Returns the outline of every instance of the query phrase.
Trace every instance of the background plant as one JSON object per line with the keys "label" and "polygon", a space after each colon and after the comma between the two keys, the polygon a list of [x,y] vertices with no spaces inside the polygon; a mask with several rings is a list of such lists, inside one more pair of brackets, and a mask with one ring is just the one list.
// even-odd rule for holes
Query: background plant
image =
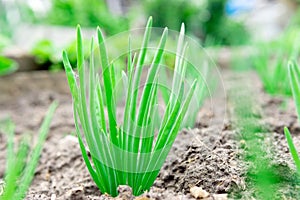
{"label": "background plant", "polygon": [[49,2],[50,4],[48,9],[44,9],[43,12],[38,12],[33,9],[27,2],[18,1],[14,4],[24,22],[38,24],[45,24],[67,26],[74,26],[78,23],[85,27],[93,27],[99,25],[104,29],[106,33],[110,35],[115,34],[128,29],[129,23],[127,18],[123,16],[114,14],[110,12],[108,8],[105,0],[87,0],[83,2],[79,0],[53,0]]}
{"label": "background plant", "polygon": [[18,65],[15,61],[2,56],[0,56],[0,76],[6,75],[10,74],[14,72],[18,69]]}
{"label": "background plant", "polygon": [[[289,75],[290,83],[294,99],[296,105],[296,109],[298,117],[299,120],[300,112],[300,83],[299,79],[300,77],[300,73],[298,65],[295,62],[291,61],[290,60],[288,69]],[[288,129],[285,126],[284,131],[287,141],[291,154],[296,166],[298,173],[300,173],[300,159],[296,148],[293,142],[292,137]]]}
{"label": "background plant", "polygon": [[154,27],[163,27],[167,26],[174,30],[178,30],[182,22],[186,24],[187,33],[200,38],[204,45],[208,46],[215,45],[238,45],[247,44],[250,38],[250,36],[245,27],[241,22],[234,21],[227,16],[225,12],[225,8],[226,0],[211,0],[199,1],[191,0],[193,1],[175,0],[171,1],[165,0],[143,0],[142,3],[146,14],[154,17]]}
{"label": "background plant", "polygon": [[[272,161],[278,159],[271,153],[275,149],[269,141],[273,137],[269,132],[266,127],[259,123],[262,116],[258,111],[256,100],[254,98],[255,91],[252,91],[250,82],[240,79],[242,80],[238,80],[239,85],[236,84],[230,91],[228,96],[229,98],[229,102],[232,103],[232,114],[234,117],[234,125],[238,130],[237,139],[240,144],[240,148],[242,151],[241,157],[246,167],[246,180],[245,178],[246,186],[245,191],[241,190],[235,191],[232,194],[234,199],[246,198],[267,199],[277,199],[281,193],[277,192],[284,186],[289,185],[298,184],[300,180],[295,180],[292,178],[286,178],[284,174],[286,173],[290,173],[288,168]],[[247,76],[243,76],[244,79]]]}
{"label": "background plant", "polygon": [[[150,188],[156,178],[163,163],[174,141],[196,88],[196,81],[194,81],[188,90],[184,80],[186,71],[184,58],[180,57],[176,60],[174,72],[180,76],[174,76],[171,91],[171,95],[161,121],[157,120],[158,87],[158,73],[167,38],[168,30],[164,30],[151,65],[148,70],[146,82],[142,87],[141,93],[137,90],[139,86],[150,37],[152,18],[150,18],[147,24],[142,45],[138,53],[134,55],[132,61],[132,54],[129,43],[127,72],[123,72],[122,78],[126,98],[123,113],[123,123],[118,123],[116,117],[116,97],[113,91],[116,89],[115,66],[108,62],[108,57],[102,33],[98,27],[98,42],[101,59],[101,76],[94,72],[99,69],[94,65],[94,46],[92,39],[89,64],[89,74],[86,74],[86,69],[84,61],[81,32],[78,26],[77,31],[77,46],[78,60],[77,64],[79,79],[78,84],[66,53],[62,53],[69,85],[73,97],[75,122],[82,154],[91,175],[96,184],[103,193],[107,192],[113,196],[117,196],[117,189],[118,185],[126,184],[132,187],[135,196]],[[185,34],[182,29],[178,43],[177,52],[184,55],[183,39]],[[91,152],[91,160],[89,160],[84,143],[84,137]],[[138,102],[138,94],[142,95]],[[84,136],[80,135],[82,130]]]}
{"label": "background plant", "polygon": [[11,73],[17,70],[18,68],[18,63],[13,60],[1,55],[1,53],[5,47],[6,48],[10,43],[10,40],[5,36],[1,34],[1,31],[0,34],[0,76],[6,75]]}
{"label": "background plant", "polygon": [[277,40],[267,43],[260,44],[256,46],[257,52],[254,58],[254,66],[256,70],[262,81],[265,91],[273,95],[282,95],[291,96],[292,92],[290,87],[287,67],[287,63],[289,59],[294,58],[296,59],[299,54],[300,48],[300,41],[297,36],[300,32],[292,28],[284,34]]}
{"label": "background plant", "polygon": [[[13,123],[10,119],[0,123],[0,131],[7,135],[7,158],[5,176],[4,182],[5,182],[3,194],[0,196],[0,200],[20,200],[24,198],[34,176],[35,169],[38,163],[42,148],[48,134],[50,124],[54,113],[57,106],[56,102],[52,103],[42,124],[39,133],[37,143],[34,148],[30,152],[30,140],[29,135],[23,136],[20,143],[16,147],[14,141],[14,129],[15,125]],[[17,150],[15,153],[15,149]]]}
{"label": "background plant", "polygon": [[[47,39],[43,39],[38,41],[37,42],[33,47],[31,50],[31,55],[35,56],[35,60],[41,67],[39,68],[54,71],[63,69],[63,63],[62,59],[60,55],[61,49],[51,41]],[[77,58],[76,49],[76,41],[74,40],[65,46],[65,48],[69,56],[69,60],[71,64],[75,67],[76,67]],[[88,47],[88,41],[84,41],[85,47],[86,47],[84,52],[88,52]],[[88,56],[88,53],[86,53],[85,57],[86,56]]]}

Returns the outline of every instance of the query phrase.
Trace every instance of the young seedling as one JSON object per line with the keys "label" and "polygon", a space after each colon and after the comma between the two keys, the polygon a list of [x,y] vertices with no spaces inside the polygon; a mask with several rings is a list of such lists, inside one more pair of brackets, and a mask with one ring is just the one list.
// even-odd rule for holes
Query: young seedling
{"label": "young seedling", "polygon": [[[290,61],[288,65],[288,68],[290,83],[294,99],[296,105],[296,109],[298,117],[299,120],[300,112],[300,81],[299,83],[300,73],[299,68],[297,64],[293,61]],[[284,131],[287,141],[291,154],[297,168],[297,170],[300,174],[300,160],[299,156],[295,147],[290,133],[287,127],[286,128],[285,126]]]}
{"label": "young seedling", "polygon": [[0,200],[22,200],[25,196],[28,189],[34,176],[34,174],[41,152],[44,143],[48,134],[49,129],[52,118],[54,113],[57,106],[56,102],[52,103],[42,124],[40,128],[39,133],[38,140],[36,146],[30,152],[29,138],[24,136],[17,148],[17,152],[14,151],[15,147],[14,140],[14,126],[13,121],[9,120],[4,124],[2,132],[6,132],[8,137],[7,148],[7,158],[5,176],[4,182],[1,184],[0,182],[0,192],[2,191],[2,194],[0,193]]}
{"label": "young seedling", "polygon": [[244,153],[243,157],[248,166],[247,173],[247,187],[252,186],[257,199],[274,199],[275,189],[271,186],[275,183],[274,177],[275,171],[272,171],[271,163],[271,159],[265,157],[265,152],[267,151],[264,140],[261,139],[261,134],[266,135],[264,128],[260,124],[257,117],[257,113],[253,111],[255,111],[256,107],[256,103],[252,95],[254,93],[251,88],[249,82],[241,79],[242,80],[236,81],[235,85],[229,92],[229,100],[232,101],[232,114],[235,118],[234,119],[234,123],[239,133],[237,137],[240,141],[243,141],[243,148],[247,149]]}
{"label": "young seedling", "polygon": [[287,56],[286,51],[282,50],[278,44],[274,45],[275,44],[267,44],[259,46],[259,55],[254,58],[254,65],[257,72],[262,81],[264,88],[266,92],[272,95],[284,95],[291,96],[291,90],[289,85],[288,76],[286,68],[286,63],[288,55]]}
{"label": "young seedling", "polygon": [[292,94],[286,62],[290,59],[295,59],[299,56],[300,48],[300,41],[298,37],[300,31],[296,29],[289,29],[278,39],[274,41],[258,45],[258,54],[254,60],[255,62],[254,64],[257,71],[262,80],[265,89],[269,94],[276,95],[282,95],[291,96]]}
{"label": "young seedling", "polygon": [[[161,67],[161,62],[167,41],[168,29],[164,30],[151,64],[148,69],[145,83],[140,87],[142,71],[146,68],[144,65],[147,54],[151,31],[152,18],[149,18],[145,31],[142,45],[138,53],[133,56],[129,44],[127,72],[122,71],[122,80],[124,84],[125,98],[125,106],[123,110],[123,122],[119,123],[116,117],[117,108],[116,103],[118,99],[114,92],[116,88],[116,67],[109,61],[104,39],[100,29],[97,29],[98,45],[100,52],[102,74],[96,74],[99,68],[95,66],[94,55],[94,42],[92,38],[89,63],[89,67],[85,66],[81,31],[78,25],[77,30],[77,59],[78,79],[73,71],[66,52],[63,52],[63,60],[70,89],[73,99],[74,118],[80,146],[84,160],[93,179],[102,193],[108,193],[113,196],[117,196],[117,186],[126,184],[132,187],[134,195],[139,195],[151,187],[159,172],[175,139],[197,86],[196,80],[188,87],[184,82],[186,70],[184,57],[179,57],[174,72],[173,86],[170,90],[170,97],[167,103],[166,108],[161,120],[157,120],[157,106],[159,94],[158,73]],[[184,50],[183,43],[179,42],[179,51],[181,56]],[[91,154],[89,158],[85,142]]]}

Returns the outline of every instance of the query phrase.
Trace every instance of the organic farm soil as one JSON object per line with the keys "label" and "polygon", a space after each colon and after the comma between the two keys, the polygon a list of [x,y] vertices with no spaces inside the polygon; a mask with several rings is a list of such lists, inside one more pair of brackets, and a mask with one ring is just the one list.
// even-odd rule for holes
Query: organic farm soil
{"label": "organic farm soil", "polygon": [[[91,178],[83,161],[77,140],[74,134],[74,123],[72,109],[72,100],[64,73],[32,72],[28,73],[16,73],[12,75],[0,78],[0,119],[11,116],[16,125],[16,142],[21,134],[30,132],[35,136],[48,107],[53,100],[59,100],[59,106],[53,119],[50,132],[44,147],[32,184],[26,197],[27,200],[100,199],[113,199],[108,195],[100,193]],[[206,199],[234,199],[238,198],[245,199],[255,196],[255,192],[247,178],[247,170],[251,164],[243,161],[243,155],[247,150],[239,139],[239,131],[235,126],[230,97],[222,98],[217,94],[212,98],[218,98],[217,105],[210,105],[210,100],[206,101],[200,111],[195,128],[182,130],[179,134],[163,167],[158,177],[150,191],[136,198],[131,195],[130,187],[119,187],[120,194],[116,199],[195,199],[189,189],[197,185],[210,194]],[[287,198],[294,199],[298,197],[299,185],[288,184],[294,177],[295,168],[289,152],[283,133],[283,127],[288,126],[293,136],[296,147],[300,147],[300,129],[295,112],[295,107],[292,100],[281,97],[272,97],[264,93],[260,82],[254,72],[247,72],[242,75],[225,70],[221,72],[224,82],[226,93],[231,90],[232,85],[237,84],[245,79],[253,80],[251,86],[257,109],[261,116],[259,123],[266,128],[268,133],[264,139],[266,146],[266,157],[274,157],[272,167],[280,168],[283,181],[274,185],[278,190],[278,199]],[[5,135],[0,133],[0,177],[3,177],[5,166]],[[212,111],[211,106],[215,107]]]}

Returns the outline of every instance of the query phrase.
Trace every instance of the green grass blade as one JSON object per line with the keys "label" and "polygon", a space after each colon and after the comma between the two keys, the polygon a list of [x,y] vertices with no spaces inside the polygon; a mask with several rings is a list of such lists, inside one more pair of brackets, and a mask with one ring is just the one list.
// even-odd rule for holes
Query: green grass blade
{"label": "green grass blade", "polygon": [[298,173],[300,173],[300,159],[297,151],[295,147],[290,133],[287,127],[284,127],[284,130],[285,136],[287,140],[288,145],[293,159],[295,163]]}

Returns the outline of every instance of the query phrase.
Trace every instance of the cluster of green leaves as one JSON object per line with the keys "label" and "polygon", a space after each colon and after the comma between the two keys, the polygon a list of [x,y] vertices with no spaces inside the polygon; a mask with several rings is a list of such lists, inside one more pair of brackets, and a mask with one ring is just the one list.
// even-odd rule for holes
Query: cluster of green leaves
{"label": "cluster of green leaves", "polygon": [[14,60],[6,58],[7,57],[0,56],[0,76],[7,75],[12,73],[18,69],[18,64]]}
{"label": "cluster of green leaves", "polygon": [[284,95],[291,96],[292,92],[289,83],[289,79],[288,75],[287,64],[288,60],[292,58],[296,58],[299,54],[300,48],[300,40],[298,39],[298,35],[300,31],[297,29],[290,29],[277,40],[268,43],[262,44],[257,45],[258,51],[254,58],[254,66],[263,83],[264,88],[267,93],[274,95]]}
{"label": "cluster of green leaves", "polygon": [[[290,83],[292,90],[293,96],[295,101],[298,118],[300,118],[300,74],[300,70],[298,66],[295,62],[291,61],[290,62],[288,68]],[[286,128],[285,126],[284,131],[288,144],[291,154],[297,168],[298,173],[300,173],[300,159],[297,150],[294,145],[291,134],[290,133],[287,127]]]}
{"label": "cluster of green leaves", "polygon": [[[147,79],[143,86],[139,86],[146,56],[148,51],[147,47],[150,39],[152,18],[149,18],[141,47],[137,54],[132,55],[131,46],[129,40],[128,60],[127,72],[122,71],[122,78],[125,94],[125,106],[123,112],[123,122],[117,122],[116,105],[117,100],[115,92],[117,79],[115,73],[116,66],[109,62],[104,39],[99,28],[97,29],[98,41],[98,47],[100,51],[102,75],[94,72],[101,70],[95,66],[94,55],[94,43],[92,38],[90,51],[89,70],[85,66],[82,39],[80,27],[77,28],[77,65],[79,80],[73,71],[66,52],[63,52],[63,59],[70,90],[73,97],[74,116],[77,133],[83,157],[89,171],[96,184],[103,193],[108,193],[113,196],[117,196],[117,186],[126,184],[132,187],[134,195],[138,195],[151,187],[157,176],[177,135],[194,93],[197,85],[195,79],[188,90],[184,82],[186,71],[186,66],[184,58],[179,56],[176,60],[174,70],[174,76],[169,100],[162,118],[158,120],[158,94],[162,87],[158,82],[158,73],[161,67],[160,63],[163,56],[168,33],[167,29],[165,28],[147,74]],[[184,33],[181,29],[177,50],[182,56],[187,47],[183,47]],[[91,157],[89,159],[84,142],[84,138],[89,148]]]}
{"label": "cluster of green leaves", "polygon": [[[10,119],[0,123],[0,131],[7,134],[7,158],[5,176],[4,182],[5,182],[4,190],[2,195],[0,195],[0,200],[22,200],[25,196],[28,189],[34,176],[35,169],[38,163],[42,148],[48,134],[51,121],[57,105],[56,101],[50,106],[47,114],[40,128],[37,143],[34,148],[30,152],[30,139],[28,135],[24,136],[21,141],[16,148],[14,141],[14,124]],[[15,149],[17,150],[15,153]]]}
{"label": "cluster of green leaves", "polygon": [[178,30],[182,22],[185,23],[187,29],[187,33],[194,35],[200,38],[205,46],[214,45],[239,45],[246,44],[249,40],[250,36],[244,25],[240,22],[234,21],[227,16],[226,17],[225,8],[226,0],[210,0],[200,1],[194,0],[190,1],[180,0],[175,0],[171,1],[167,0],[143,0],[142,3],[146,14],[155,18],[154,25],[156,27],[163,27],[167,26],[171,29]]}
{"label": "cluster of green leaves", "polygon": [[[13,60],[1,55],[0,53],[0,76],[6,75],[11,73],[17,70],[18,68],[18,63]],[[10,40],[5,36],[0,34],[0,52],[10,44]],[[0,9],[1,11],[1,7]]]}
{"label": "cluster of green leaves", "polygon": [[[31,55],[35,56],[35,61],[39,64],[41,69],[46,69],[52,71],[62,70],[63,68],[63,63],[60,53],[61,55],[61,48],[59,48],[51,41],[47,39],[42,39],[35,44],[31,50]],[[69,60],[72,65],[76,66],[77,59],[76,46],[76,40],[73,41],[65,46],[65,48],[69,56]],[[88,47],[88,41],[83,41],[85,45],[85,47]],[[85,48],[85,52],[86,52],[85,56],[88,56],[88,48]]]}

